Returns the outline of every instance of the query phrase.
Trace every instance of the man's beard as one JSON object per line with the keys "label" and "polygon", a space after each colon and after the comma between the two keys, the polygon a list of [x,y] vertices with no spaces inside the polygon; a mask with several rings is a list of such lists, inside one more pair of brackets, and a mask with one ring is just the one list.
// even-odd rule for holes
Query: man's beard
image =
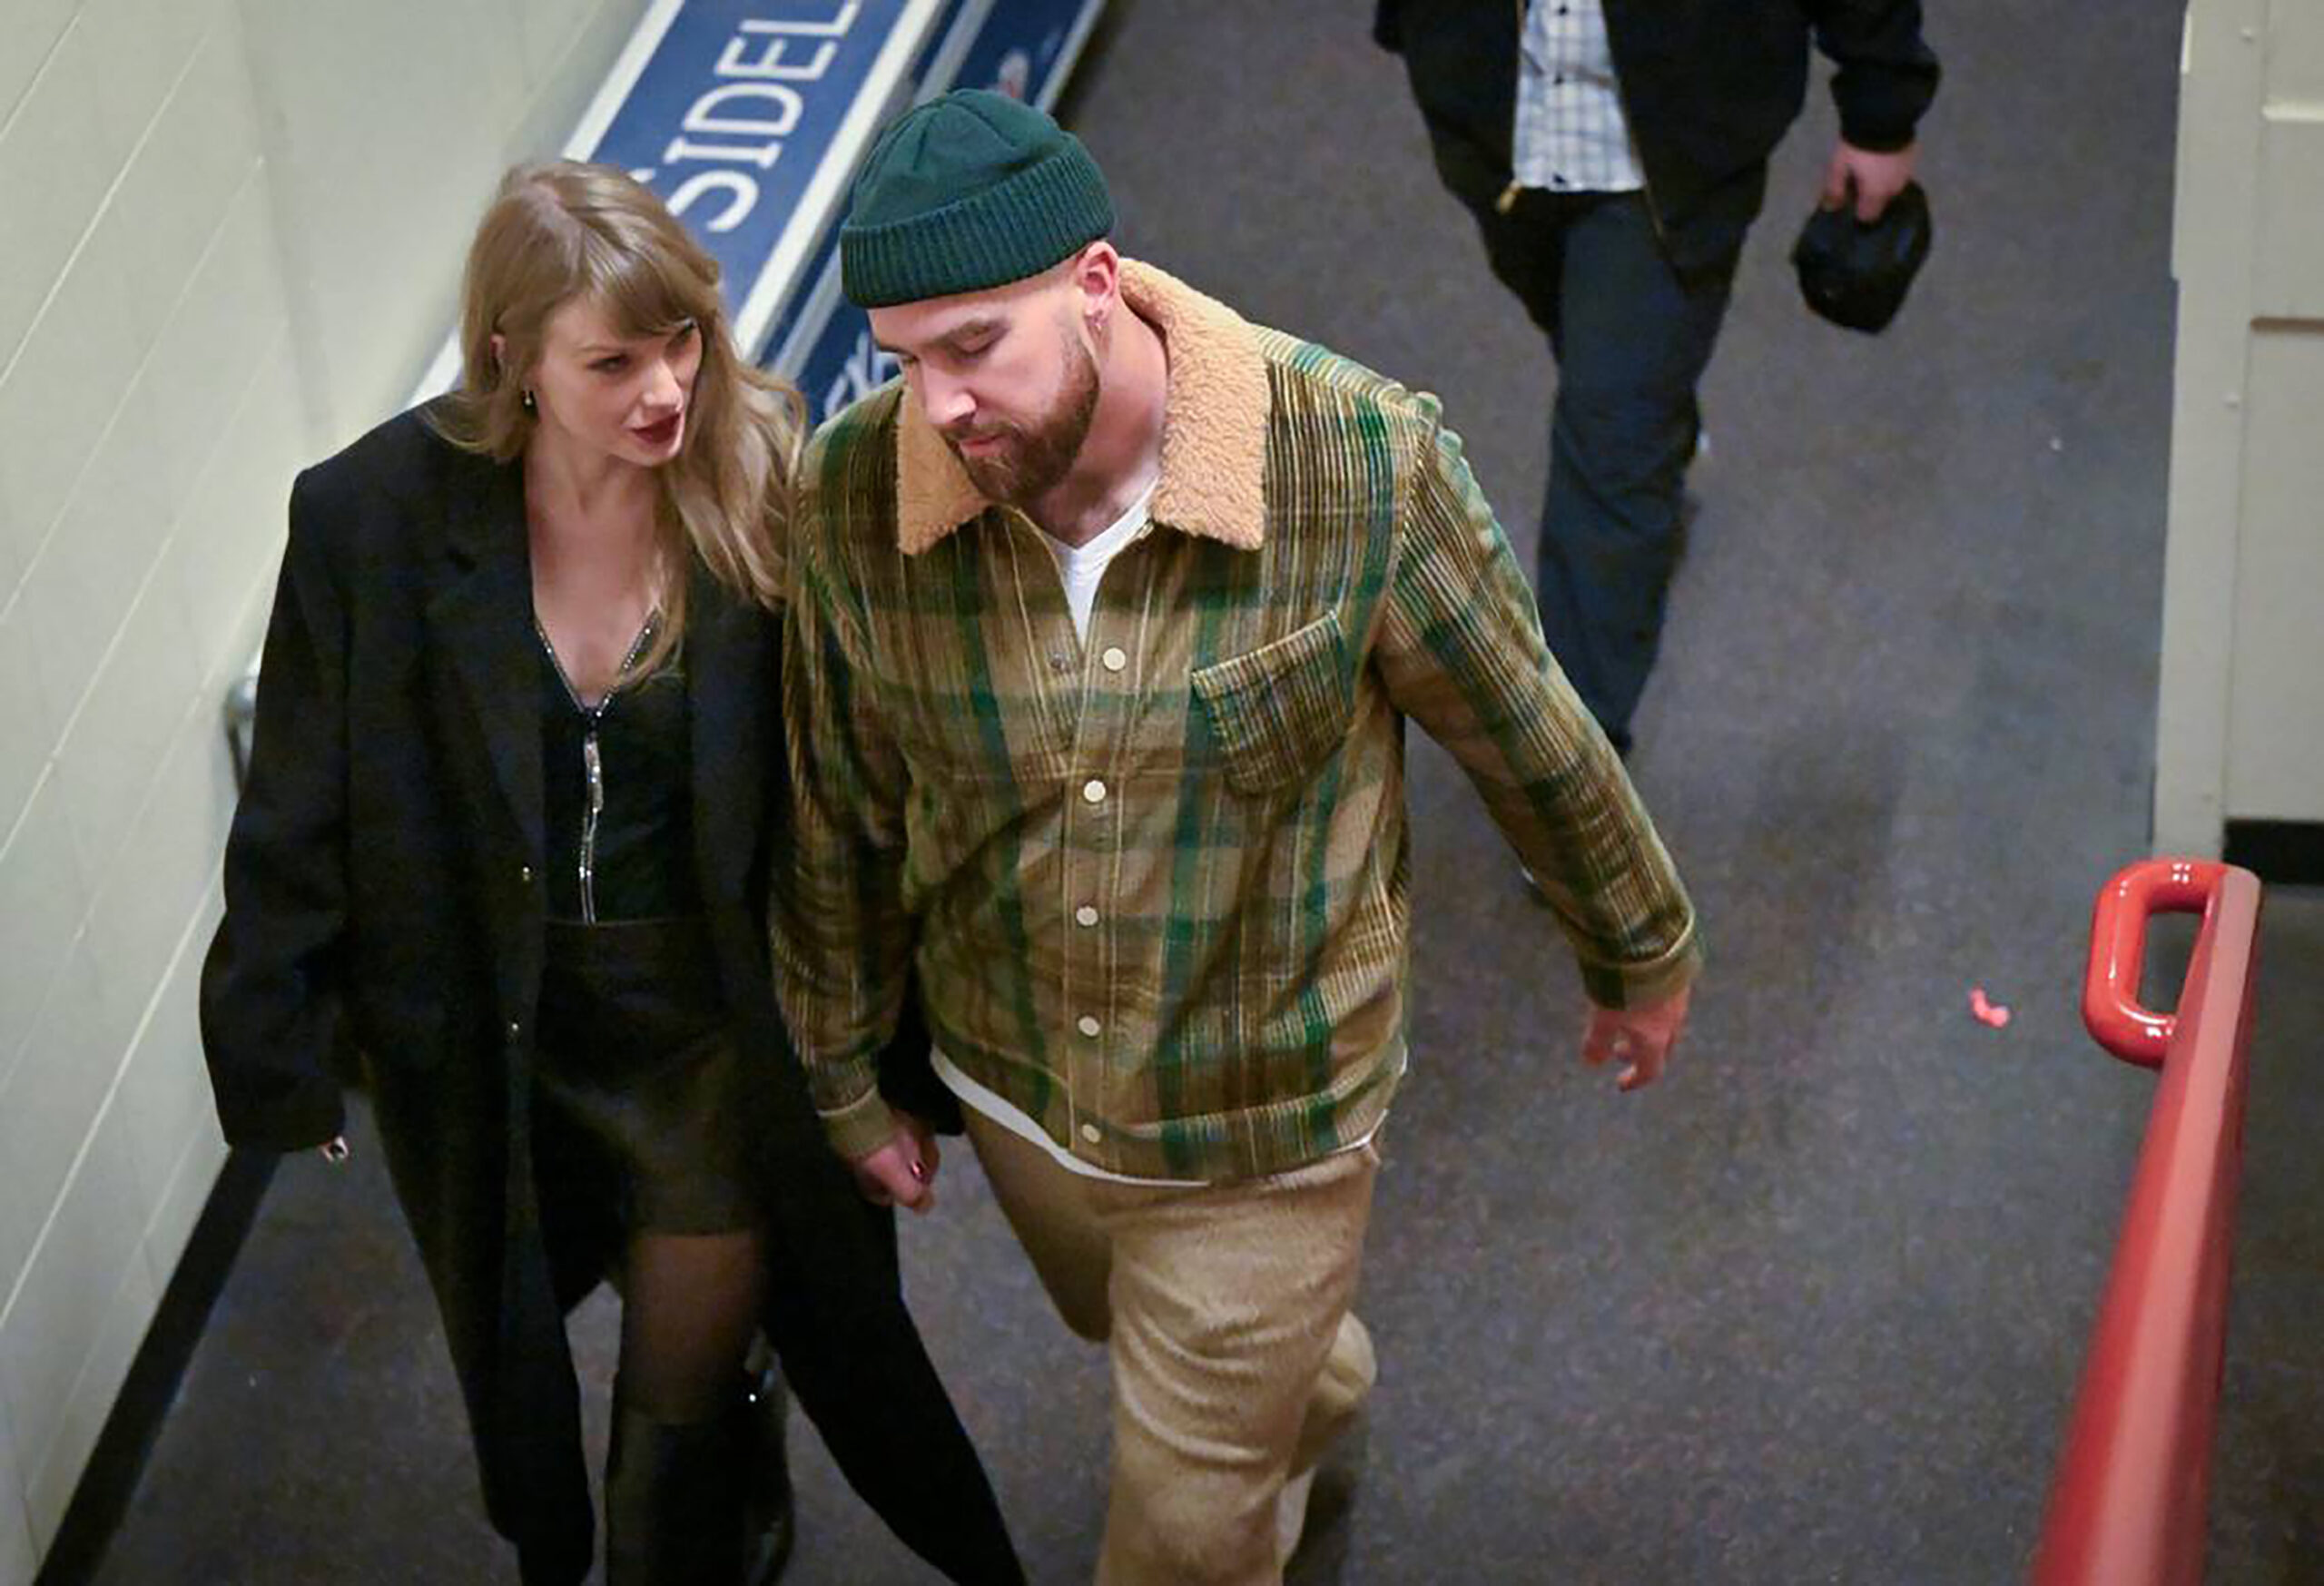
{"label": "man's beard", "polygon": [[[1059,485],[1068,474],[1091,426],[1099,393],[1098,369],[1092,350],[1077,337],[1067,341],[1065,379],[1058,399],[1038,426],[1030,429],[1007,420],[959,436],[945,437],[975,487],[988,500],[1025,508]],[[996,452],[978,458],[962,455],[959,448],[963,438],[984,438],[1000,437],[1006,443]]]}

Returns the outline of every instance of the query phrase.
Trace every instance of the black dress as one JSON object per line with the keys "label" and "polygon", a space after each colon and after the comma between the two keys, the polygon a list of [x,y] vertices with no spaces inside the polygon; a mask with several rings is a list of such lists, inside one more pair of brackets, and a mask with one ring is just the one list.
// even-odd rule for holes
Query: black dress
{"label": "black dress", "polygon": [[619,1184],[624,1231],[700,1235],[750,1229],[759,1220],[749,1177],[738,1048],[693,872],[689,725],[683,662],[675,658],[642,678],[630,675],[656,627],[651,618],[630,649],[615,687],[592,705],[572,688],[545,633],[539,633],[548,909],[546,958],[537,1020],[537,1126],[567,1129],[599,1153]]}

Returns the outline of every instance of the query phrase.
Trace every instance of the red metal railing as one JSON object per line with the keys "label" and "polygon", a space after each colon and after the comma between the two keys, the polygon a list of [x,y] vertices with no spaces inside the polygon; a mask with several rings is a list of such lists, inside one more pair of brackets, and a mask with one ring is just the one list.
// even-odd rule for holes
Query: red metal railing
{"label": "red metal railing", "polygon": [[[2224,1349],[2234,1207],[2240,1172],[2260,885],[2249,872],[2216,863],[2156,860],[2125,868],[2098,895],[2083,1000],[2084,1020],[2094,1038],[2118,1058],[2162,1071],[2145,1138],[2034,1565],[2035,1586],[2179,1586],[2201,1580],[2207,1530],[2209,1471]],[[2155,1014],[2137,1002],[2147,923],[2155,913],[2200,911],[2203,917],[2175,1014]]]}

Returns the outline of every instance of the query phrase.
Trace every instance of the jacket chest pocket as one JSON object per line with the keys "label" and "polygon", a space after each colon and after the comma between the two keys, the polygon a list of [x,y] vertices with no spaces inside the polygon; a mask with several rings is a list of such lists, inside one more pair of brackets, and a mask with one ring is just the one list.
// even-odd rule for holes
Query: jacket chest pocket
{"label": "jacket chest pocket", "polygon": [[1353,681],[1348,675],[1344,644],[1336,613],[1325,616],[1261,648],[1196,670],[1191,675],[1191,687],[1222,754],[1226,781],[1236,792],[1255,797],[1279,793],[1304,783],[1346,736],[1354,709]]}

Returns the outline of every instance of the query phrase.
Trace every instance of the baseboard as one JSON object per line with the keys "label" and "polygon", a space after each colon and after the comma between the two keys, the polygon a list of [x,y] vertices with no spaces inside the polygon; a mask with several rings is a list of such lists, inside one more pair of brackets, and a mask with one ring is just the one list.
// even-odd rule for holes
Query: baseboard
{"label": "baseboard", "polygon": [[272,1152],[231,1151],[221,1169],[81,1478],[36,1579],[36,1586],[82,1586],[94,1579],[104,1552],[132,1501],[155,1440],[177,1396],[180,1384],[255,1218],[280,1157]]}
{"label": "baseboard", "polygon": [[2280,885],[2324,886],[2324,822],[2230,820],[2224,827],[2224,857],[2228,862],[2250,870],[2265,882]]}

